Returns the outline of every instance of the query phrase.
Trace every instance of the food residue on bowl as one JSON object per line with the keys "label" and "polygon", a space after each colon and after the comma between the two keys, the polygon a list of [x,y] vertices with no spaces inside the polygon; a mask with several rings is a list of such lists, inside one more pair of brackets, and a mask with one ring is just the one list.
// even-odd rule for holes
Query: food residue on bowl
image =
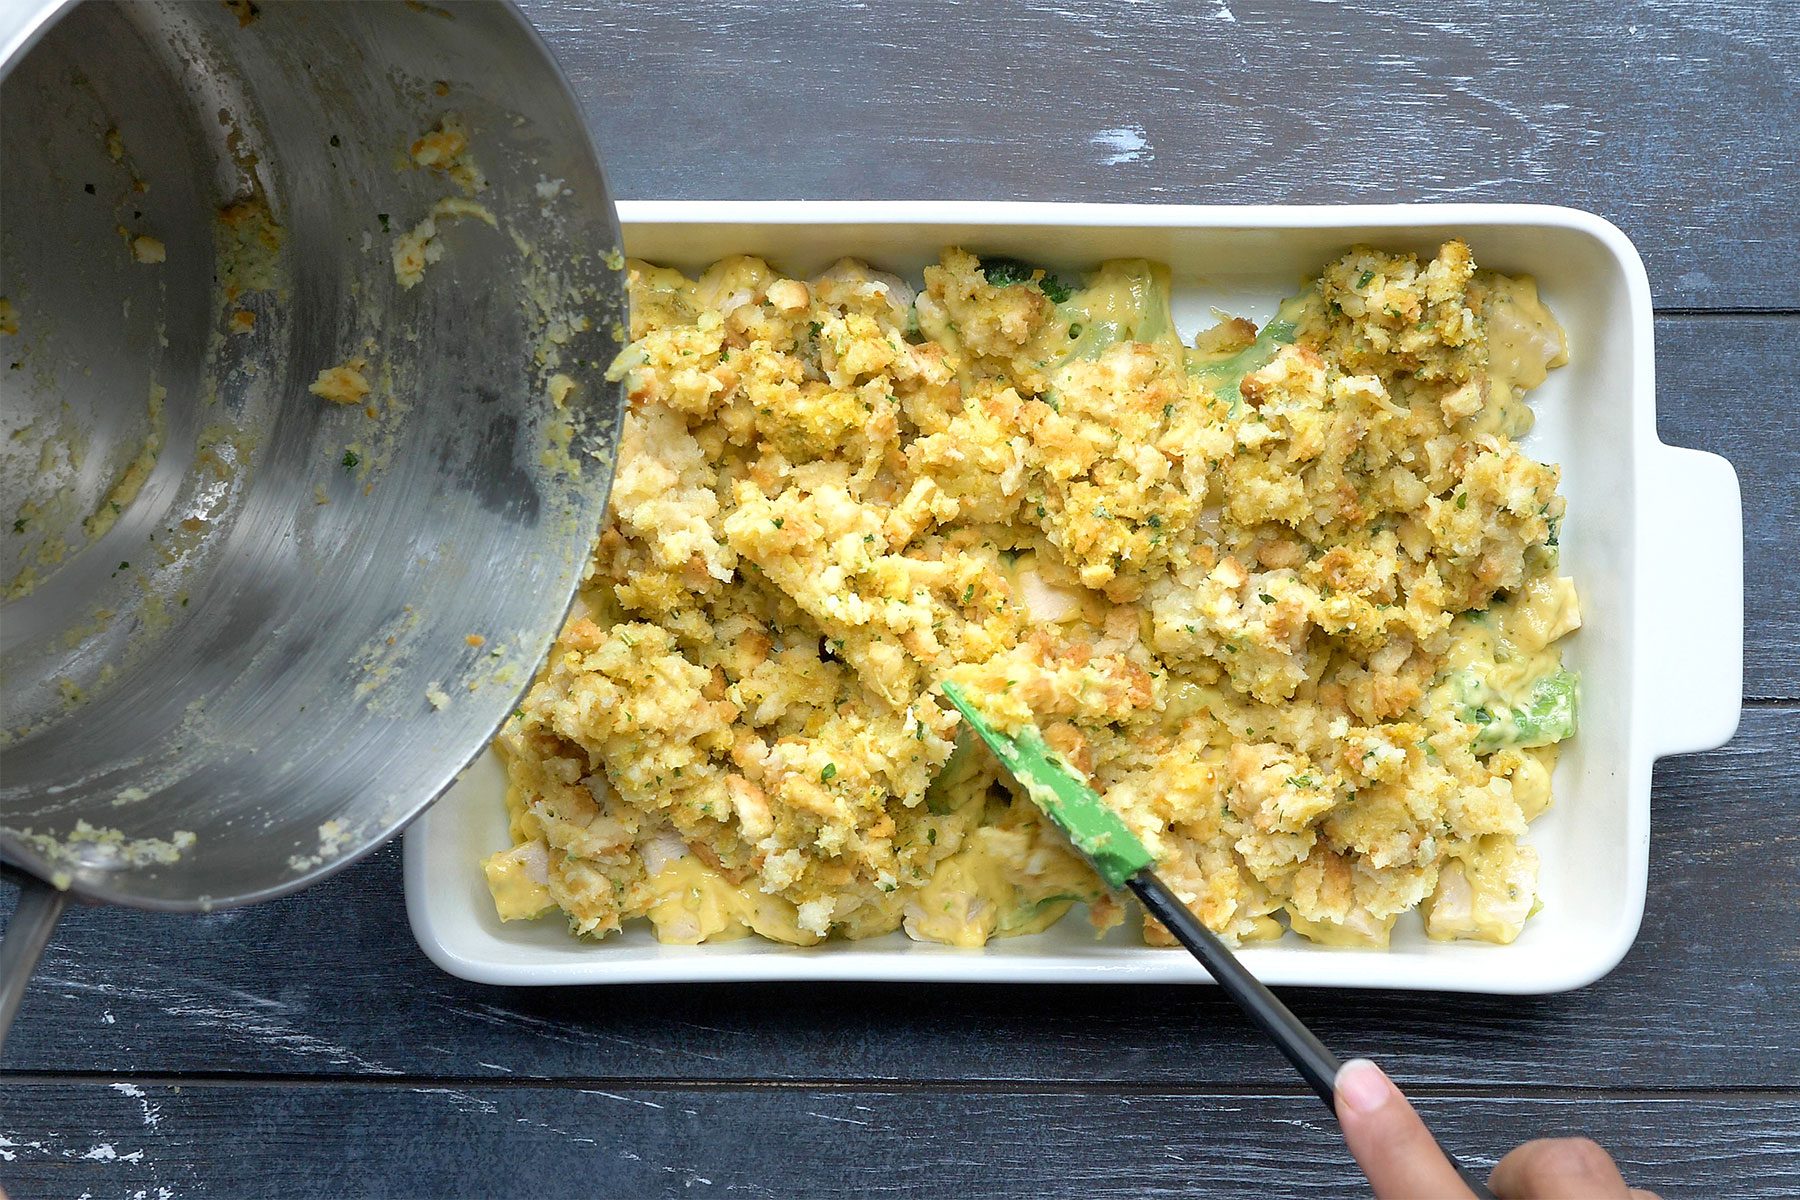
{"label": "food residue on bowl", "polygon": [[476,219],[497,228],[496,217],[484,206],[469,198],[488,188],[487,180],[472,156],[468,131],[459,115],[445,113],[436,125],[412,143],[408,151],[410,163],[447,176],[465,195],[437,200],[425,218],[393,240],[391,254],[395,276],[403,288],[410,289],[422,280],[425,267],[442,259],[443,245],[438,239],[438,222],[453,219]]}
{"label": "food residue on bowl", "polygon": [[[154,470],[166,438],[165,407],[166,388],[152,380],[147,396],[145,438],[92,510],[80,514],[82,540],[73,548],[57,528],[72,522],[79,511],[76,488],[58,487],[54,495],[42,502],[24,497],[12,517],[13,534],[40,538],[31,560],[8,581],[0,592],[8,600],[27,596],[44,581],[37,567],[53,567],[63,562],[72,550],[96,541],[108,532],[141,491]],[[82,469],[86,456],[85,438],[77,428],[56,425],[48,435],[41,435],[38,457],[38,474],[46,480],[61,480]],[[14,431],[13,439],[23,441],[40,426],[37,422]]]}
{"label": "food residue on bowl", "polygon": [[309,855],[293,855],[288,860],[289,868],[297,872],[306,871],[340,856],[343,850],[352,840],[346,822],[341,819],[333,819],[320,824],[317,829],[318,843],[316,851]]}
{"label": "food residue on bowl", "polygon": [[366,357],[353,357],[338,365],[322,369],[308,388],[309,392],[331,403],[342,405],[360,404],[372,389],[365,373],[368,367]]}
{"label": "food residue on bowl", "polygon": [[478,202],[456,197],[447,197],[436,202],[427,216],[410,230],[398,236],[392,245],[392,259],[395,277],[402,287],[409,289],[422,281],[427,266],[440,261],[444,252],[443,243],[438,240],[438,222],[453,219],[475,219],[497,228],[497,221],[492,212]]}
{"label": "food residue on bowl", "polygon": [[165,438],[164,406],[168,392],[162,385],[152,382],[147,405],[149,428],[140,451],[126,467],[94,512],[83,521],[83,529],[89,541],[96,540],[111,528],[119,516],[137,496],[154,469]]}
{"label": "food residue on bowl", "polygon": [[551,375],[547,382],[547,393],[554,406],[558,408],[566,408],[568,399],[578,388],[576,381],[566,374],[559,372]]}
{"label": "food residue on bowl", "polygon": [[124,867],[140,867],[175,864],[198,843],[197,835],[190,831],[176,830],[167,838],[128,838],[120,829],[94,826],[82,818],[69,833],[59,835],[35,832],[28,828],[5,831],[33,848],[47,860],[52,869],[50,883],[64,891],[72,884],[75,869],[115,870]]}
{"label": "food residue on bowl", "polygon": [[460,117],[454,114],[445,114],[436,126],[411,144],[409,155],[414,164],[445,174],[468,196],[473,196],[487,187],[487,180],[471,154],[468,132]]}
{"label": "food residue on bowl", "polygon": [[280,250],[285,239],[285,229],[275,220],[264,196],[257,192],[228,203],[220,209],[216,226],[215,248],[219,286],[227,303],[234,303],[246,293],[275,292],[281,276]]}

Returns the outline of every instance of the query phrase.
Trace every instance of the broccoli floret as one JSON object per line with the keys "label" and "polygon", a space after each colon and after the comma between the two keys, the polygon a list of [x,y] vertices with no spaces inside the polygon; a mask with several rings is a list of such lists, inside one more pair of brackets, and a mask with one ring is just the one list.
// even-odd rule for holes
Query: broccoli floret
{"label": "broccoli floret", "polygon": [[1002,287],[1031,282],[1034,273],[1033,269],[1017,259],[995,256],[980,258],[979,263],[980,269],[989,284],[996,287]]}
{"label": "broccoli floret", "polygon": [[1052,302],[1058,304],[1066,302],[1074,290],[1055,275],[1009,257],[992,256],[980,259],[980,268],[989,285],[1000,287],[1035,283]]}
{"label": "broccoli floret", "polygon": [[1047,273],[1038,282],[1041,289],[1048,298],[1055,304],[1062,304],[1067,302],[1074,290],[1054,275]]}

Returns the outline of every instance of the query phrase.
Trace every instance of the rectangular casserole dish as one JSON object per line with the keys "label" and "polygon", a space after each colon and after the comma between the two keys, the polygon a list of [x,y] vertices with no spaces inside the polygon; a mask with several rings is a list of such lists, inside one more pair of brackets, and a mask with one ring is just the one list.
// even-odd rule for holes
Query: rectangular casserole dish
{"label": "rectangular casserole dish", "polygon": [[[1414,913],[1402,918],[1385,953],[1320,947],[1294,936],[1244,948],[1244,962],[1268,983],[1542,994],[1580,987],[1607,973],[1631,947],[1643,914],[1648,865],[1651,766],[1657,757],[1713,747],[1730,738],[1739,716],[1742,668],[1742,528],[1737,477],[1724,458],[1659,443],[1655,429],[1651,295],[1640,256],[1618,228],[1584,211],[1534,206],[1209,207],[963,202],[621,202],[626,254],[693,271],[728,253],[754,253],[803,278],[847,254],[914,280],[945,244],[1057,268],[1087,268],[1106,258],[1143,256],[1171,266],[1176,319],[1185,338],[1214,321],[1213,309],[1262,321],[1306,277],[1354,243],[1429,253],[1453,235],[1468,239],[1481,266],[1533,277],[1569,335],[1570,362],[1532,395],[1538,423],[1524,444],[1535,457],[1561,464],[1568,511],[1562,534],[1564,569],[1579,585],[1585,625],[1567,644],[1565,661],[1583,676],[1580,727],[1554,774],[1555,801],[1528,838],[1542,854],[1541,911],[1511,946],[1427,941]],[[576,940],[557,919],[501,924],[477,864],[508,843],[503,770],[488,754],[407,833],[404,870],[410,921],[422,949],[448,972],[474,981],[517,985],[782,980],[1021,982],[1196,982],[1209,978],[1185,953],[1143,946],[1133,921],[1097,940],[1079,914],[1036,936],[999,940],[978,951],[912,942],[903,934],[799,949],[749,939],[696,947],[660,946],[643,926],[594,944]]]}

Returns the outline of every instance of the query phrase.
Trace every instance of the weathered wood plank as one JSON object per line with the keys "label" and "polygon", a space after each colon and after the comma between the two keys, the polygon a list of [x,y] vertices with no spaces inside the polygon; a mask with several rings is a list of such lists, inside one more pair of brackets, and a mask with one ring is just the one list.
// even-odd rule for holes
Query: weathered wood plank
{"label": "weathered wood plank", "polygon": [[[663,1197],[738,1194],[767,1197],[902,1196],[1127,1198],[1268,1195],[1335,1198],[1365,1193],[1327,1115],[1310,1096],[1177,1093],[920,1092],[915,1090],[418,1087],[152,1085],[39,1084],[10,1089],[0,1121],[1,1171],[16,1200],[83,1195],[161,1195],[402,1196]],[[1676,1196],[1791,1197],[1800,1178],[1800,1100],[1459,1098],[1422,1104],[1441,1138],[1484,1171],[1508,1147],[1541,1133],[1584,1132],[1612,1148],[1631,1181]]]}
{"label": "weathered wood plank", "polygon": [[575,82],[619,195],[636,198],[968,198],[1219,203],[1495,200],[1571,204],[1614,218],[1644,250],[1659,304],[1799,308],[1800,190],[1793,187],[1800,135],[1800,31],[1788,0],[1717,5],[1709,0],[1640,0],[1606,7],[1452,0],[1421,7],[1388,0],[1322,5],[1295,0],[1214,0],[1192,5],[1105,0],[943,4],[929,0],[772,4],[727,0],[532,0],[525,6]]}
{"label": "weathered wood plank", "polygon": [[1659,431],[1666,442],[1713,451],[1731,459],[1739,475],[1744,507],[1745,549],[1745,693],[1754,698],[1800,698],[1800,588],[1795,587],[1795,557],[1800,548],[1800,383],[1791,366],[1795,346],[1800,343],[1800,318],[1662,318],[1656,323]]}
{"label": "weathered wood plank", "polygon": [[[317,890],[273,905],[196,920],[97,910],[70,916],[14,1033],[8,1064],[28,1071],[157,1072],[82,1083],[17,1073],[0,1082],[0,1180],[14,1197],[101,1195],[754,1195],[1341,1196],[1358,1190],[1329,1124],[1310,1099],[1287,1092],[1288,1070],[1211,990],[804,987],[503,991],[450,980],[422,959],[405,927],[392,848]],[[529,0],[530,11],[574,76],[620,195],[635,197],[956,197],[1221,202],[1505,199],[1577,204],[1616,219],[1643,249],[1662,306],[1798,309],[1800,29],[1787,1],[1640,0],[1607,8],[1447,0],[1424,9],[1394,1],[1210,0],[1196,6],[1127,4],[1126,0],[773,5],[730,0]],[[1479,1163],[1534,1132],[1586,1131],[1619,1150],[1634,1180],[1670,1195],[1793,1196],[1800,1188],[1800,1102],[1790,1061],[1800,1040],[1799,707],[1753,708],[1733,746],[1659,769],[1650,908],[1638,948],[1613,977],[1576,996],[1521,1000],[1354,993],[1295,994],[1294,1005],[1332,1044],[1377,1055],[1403,1078],[1502,1090],[1540,1084],[1573,1095],[1429,1100],[1425,1107],[1447,1141]],[[1800,320],[1712,317],[1658,321],[1663,437],[1734,458],[1746,500],[1746,694],[1800,699],[1800,603],[1788,561],[1800,521],[1800,396],[1787,362]],[[1781,1095],[1599,1095],[1586,1088],[1787,1088]],[[936,1085],[750,1087],[757,1080],[945,1081]],[[275,1083],[166,1079],[177,1072],[300,1076]],[[507,1086],[532,1075],[586,1081]]]}
{"label": "weathered wood plank", "polygon": [[[791,986],[508,990],[465,983],[438,972],[413,945],[402,912],[398,854],[394,847],[323,885],[282,902],[195,919],[102,909],[72,912],[50,949],[7,1046],[13,1070],[334,1074],[521,1078],[752,1080],[1122,1081],[1207,1086],[1287,1086],[1290,1070],[1212,989]],[[1566,996],[1509,999],[1388,993],[1290,992],[1292,1007],[1340,1052],[1372,1054],[1407,1079],[1448,1084],[1642,1087],[1792,1087],[1800,1026],[1800,799],[1792,772],[1800,708],[1751,708],[1737,739],[1721,751],[1668,761],[1657,770],[1650,903],[1639,944],[1619,969],[1594,987]]]}

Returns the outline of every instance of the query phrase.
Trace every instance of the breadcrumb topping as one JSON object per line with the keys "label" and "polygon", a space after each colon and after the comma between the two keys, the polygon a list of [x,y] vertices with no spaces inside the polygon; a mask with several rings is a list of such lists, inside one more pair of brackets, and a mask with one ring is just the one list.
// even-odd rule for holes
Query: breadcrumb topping
{"label": "breadcrumb topping", "polygon": [[1235,319],[1183,344],[1169,312],[1167,270],[1145,261],[1107,262],[1078,281],[952,248],[924,272],[923,291],[849,259],[806,281],[749,256],[721,260],[696,278],[632,261],[630,344],[611,369],[631,397],[611,506],[571,619],[502,739],[515,847],[485,865],[503,917],[564,913],[577,933],[598,936],[647,916],[663,941],[694,942],[753,933],[791,943],[892,932],[964,945],[1043,928],[1079,902],[1104,926],[1124,910],[982,749],[963,741],[938,685],[953,678],[1001,725],[1032,719],[1158,857],[1160,872],[1209,927],[1236,941],[1296,933],[1332,944],[1384,945],[1399,914],[1421,908],[1433,937],[1515,937],[1535,901],[1536,855],[1520,838],[1548,801],[1555,742],[1573,732],[1574,685],[1555,643],[1579,623],[1573,585],[1556,574],[1560,476],[1513,441],[1530,422],[1520,396],[1560,360],[1562,336],[1528,282],[1477,272],[1467,245],[1453,240],[1428,259],[1359,247],[1338,259],[1262,328]]}

